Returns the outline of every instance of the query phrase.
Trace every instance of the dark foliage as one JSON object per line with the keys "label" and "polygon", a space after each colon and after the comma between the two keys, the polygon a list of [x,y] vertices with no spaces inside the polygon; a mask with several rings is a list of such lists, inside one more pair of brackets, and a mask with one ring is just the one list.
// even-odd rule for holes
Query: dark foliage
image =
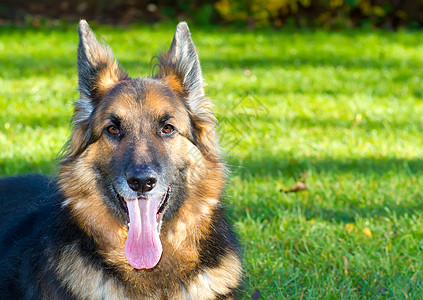
{"label": "dark foliage", "polygon": [[304,27],[347,28],[367,26],[389,29],[396,29],[401,27],[418,28],[423,26],[423,0],[416,0],[319,0],[315,1],[305,0],[208,0],[204,1],[196,0],[179,0],[175,1],[165,0],[92,0],[64,1],[42,0],[38,1],[10,0],[0,2],[0,19],[4,23],[15,23],[25,25],[41,25],[44,21],[61,20],[75,21],[81,19],[93,20],[101,23],[118,24],[124,24],[132,22],[141,22],[150,23],[169,20],[187,20],[198,25],[222,24],[233,23],[251,28],[266,26],[279,27],[289,26]]}

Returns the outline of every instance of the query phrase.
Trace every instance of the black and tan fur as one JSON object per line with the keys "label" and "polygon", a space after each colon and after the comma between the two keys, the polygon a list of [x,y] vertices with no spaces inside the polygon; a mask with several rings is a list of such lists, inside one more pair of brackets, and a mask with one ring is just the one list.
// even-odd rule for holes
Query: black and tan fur
{"label": "black and tan fur", "polygon": [[[242,271],[235,238],[225,218],[221,200],[225,179],[225,172],[215,130],[216,121],[210,109],[211,103],[204,93],[202,74],[196,50],[186,23],[179,23],[169,51],[158,56],[158,73],[153,77],[131,79],[118,65],[108,47],[99,43],[86,22],[81,20],[79,27],[78,67],[80,98],[76,103],[73,119],[73,131],[61,163],[57,180],[38,175],[1,179],[0,186],[0,295],[6,299],[232,299],[240,282]],[[123,193],[134,194],[129,186],[128,173],[141,172],[147,169],[154,173],[157,178],[154,189],[168,190],[169,198],[160,222],[160,240],[164,249],[157,265],[150,269],[135,269],[125,260],[124,247],[128,232],[125,211],[119,200],[115,187]],[[140,189],[137,195],[145,191]]]}

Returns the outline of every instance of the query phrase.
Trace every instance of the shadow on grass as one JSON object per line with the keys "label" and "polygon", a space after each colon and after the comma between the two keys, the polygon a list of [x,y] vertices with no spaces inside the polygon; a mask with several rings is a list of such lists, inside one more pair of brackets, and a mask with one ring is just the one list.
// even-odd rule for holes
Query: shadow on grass
{"label": "shadow on grass", "polygon": [[[385,118],[376,120],[371,118],[367,116],[363,118],[363,120],[358,123],[354,120],[343,120],[335,117],[331,118],[323,117],[322,116],[314,117],[297,116],[289,117],[287,115],[288,122],[295,124],[296,127],[301,129],[308,128],[333,128],[348,129],[356,127],[360,127],[364,130],[374,129],[395,128],[395,130],[406,130],[410,128],[410,127],[414,127],[413,130],[423,131],[423,123],[418,122],[418,123],[411,121],[413,120],[397,119],[397,118],[388,120]],[[275,118],[274,122],[276,123],[279,119]],[[270,119],[269,116],[266,117]]]}
{"label": "shadow on grass", "polygon": [[56,58],[54,55],[50,56],[35,57],[29,56],[17,55],[12,57],[0,57],[0,64],[2,67],[1,73],[3,78],[14,79],[38,77],[54,74],[58,75],[62,72],[67,72],[74,69],[76,75],[76,54],[75,59],[71,59],[58,56]]}
{"label": "shadow on grass", "polygon": [[[205,56],[200,60],[204,70],[208,72],[216,70],[221,70],[225,68],[238,69],[254,69],[274,67],[289,69],[296,69],[300,66],[307,66],[315,68],[324,67],[331,67],[335,68],[340,67],[348,69],[390,69],[394,70],[403,69],[413,70],[416,69],[416,61],[411,59],[400,59],[385,57],[357,57],[344,55],[334,56],[332,52],[328,51],[321,51],[317,53],[300,53],[294,56],[285,55],[273,56],[251,57],[240,55],[236,55],[232,57],[221,57],[217,56],[209,57]],[[72,70],[76,70],[76,49],[75,55],[64,57],[59,55],[55,56],[53,50],[51,55],[34,56],[26,55],[16,55],[12,57],[0,57],[0,63],[7,72],[4,75],[9,78],[15,78],[37,76],[47,73],[62,72]],[[153,65],[140,60],[126,59],[121,55],[116,57],[123,65],[132,70],[139,70],[143,73],[150,73]],[[401,78],[396,78],[400,81],[405,81],[409,79],[408,75]]]}
{"label": "shadow on grass", "polygon": [[[263,219],[278,217],[280,211],[300,208],[305,218],[310,219],[316,218],[335,223],[347,223],[354,222],[357,217],[365,218],[380,217],[423,215],[423,203],[420,199],[418,187],[410,189],[413,185],[411,181],[404,186],[399,184],[400,189],[391,194],[392,189],[395,189],[396,179],[393,183],[388,180],[393,177],[409,177],[423,175],[423,159],[380,158],[382,159],[369,158],[345,160],[308,158],[292,160],[269,157],[264,157],[260,159],[247,159],[242,162],[242,166],[234,170],[235,174],[246,180],[261,178],[270,182],[275,182],[281,178],[294,177],[296,182],[302,173],[312,171],[314,177],[320,177],[333,178],[333,183],[326,187],[312,187],[302,195],[294,193],[286,194],[287,201],[274,200],[279,197],[274,193],[283,193],[283,191],[270,190],[268,196],[259,192],[260,201],[249,201],[250,214],[252,218]],[[355,181],[348,187],[340,186],[336,180],[337,176],[343,173],[350,173],[358,175],[354,178],[360,178],[361,173],[364,180],[355,187]],[[374,182],[375,186],[366,187],[363,183],[367,181],[370,183]],[[242,215],[245,207],[241,207],[235,214]],[[325,198],[329,200],[327,205],[323,204]],[[378,186],[382,181],[387,186]],[[372,201],[377,197],[378,201]]]}
{"label": "shadow on grass", "polygon": [[[77,73],[76,50],[75,51],[75,57],[72,58],[68,57],[62,57],[59,55],[55,56],[53,52],[51,56],[37,56],[37,57],[18,55],[11,57],[0,57],[0,64],[2,67],[0,74],[2,78],[14,79],[29,78],[36,78],[44,76],[52,76],[59,75],[62,73],[70,74],[74,73],[76,79]],[[127,69],[136,70],[138,71],[133,75],[138,77],[138,74],[151,75],[152,65],[141,61],[135,61],[116,58],[124,67],[127,66]],[[75,81],[76,86],[77,81]]]}
{"label": "shadow on grass", "polygon": [[0,160],[0,177],[18,176],[20,175],[37,173],[52,176],[56,175],[57,168],[57,164],[60,158],[54,159],[45,159],[37,157],[27,157],[17,156],[13,158],[6,158]]}
{"label": "shadow on grass", "polygon": [[390,69],[397,70],[401,68],[412,70],[417,68],[415,60],[409,59],[400,59],[385,57],[374,57],[350,56],[344,55],[334,56],[333,52],[329,51],[317,51],[319,52],[307,53],[301,52],[295,56],[285,55],[256,57],[236,56],[229,58],[223,58],[216,56],[212,58],[208,57],[201,59],[203,68],[208,69],[236,68],[249,69],[276,67],[291,69],[295,69],[301,66],[307,66],[315,68],[328,67],[339,67],[347,69],[361,69],[365,70],[374,69]]}
{"label": "shadow on grass", "polygon": [[[423,132],[423,122],[415,122],[411,119],[400,118],[402,119],[395,118],[389,119],[385,116],[381,118],[380,116],[364,116],[360,122],[353,120],[342,119],[334,117],[315,116],[289,115],[281,116],[271,115],[267,114],[264,116],[259,116],[266,119],[267,124],[282,124],[282,126],[297,128],[302,130],[307,129],[319,128],[332,129],[342,129],[361,128],[362,130],[369,131],[373,129],[379,130],[384,129],[389,130],[393,129],[398,131],[411,129],[416,131]],[[241,113],[223,113],[217,114],[217,119],[220,120],[220,126],[227,129],[228,132],[222,131],[221,135],[226,136],[231,134],[231,131],[235,130],[243,124],[253,124],[256,122],[254,114],[249,115]]]}
{"label": "shadow on grass", "polygon": [[326,172],[333,173],[348,172],[362,174],[371,173],[377,175],[382,175],[385,173],[397,172],[400,170],[406,170],[411,174],[423,174],[423,159],[411,159],[411,160],[399,158],[372,158],[350,159],[346,158],[341,160],[328,158],[321,159],[313,157],[299,158],[282,158],[264,155],[257,159],[247,158],[240,162],[233,161],[229,162],[234,166],[241,165],[235,172],[240,174],[243,178],[258,177],[272,177],[276,179],[282,174],[289,176],[293,176],[311,169],[318,173]]}

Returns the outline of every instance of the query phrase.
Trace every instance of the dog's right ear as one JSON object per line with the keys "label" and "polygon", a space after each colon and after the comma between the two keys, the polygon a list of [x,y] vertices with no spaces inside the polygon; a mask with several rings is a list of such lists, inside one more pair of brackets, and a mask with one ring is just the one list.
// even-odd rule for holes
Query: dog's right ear
{"label": "dog's right ear", "polygon": [[73,118],[73,132],[70,141],[68,145],[68,149],[63,159],[62,163],[64,163],[73,157],[80,154],[88,146],[90,142],[96,138],[92,134],[92,130],[90,121],[90,117],[94,110],[106,93],[120,82],[128,78],[127,74],[119,68],[118,64],[114,59],[111,49],[106,45],[100,44],[86,21],[81,19],[78,30],[79,36],[78,58],[77,56],[80,99],[76,103]]}
{"label": "dog's right ear", "polygon": [[81,97],[80,101],[86,101],[95,106],[106,93],[114,86],[121,81],[127,78],[127,74],[119,68],[118,64],[114,59],[111,49],[107,45],[103,45],[99,43],[88,24],[85,20],[80,20],[79,27],[78,67],[79,89]]}

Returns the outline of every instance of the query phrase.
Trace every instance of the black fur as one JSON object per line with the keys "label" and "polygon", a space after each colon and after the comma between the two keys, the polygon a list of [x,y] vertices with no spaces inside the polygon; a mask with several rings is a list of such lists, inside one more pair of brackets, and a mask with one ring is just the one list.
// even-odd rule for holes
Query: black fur
{"label": "black fur", "polygon": [[222,207],[218,207],[214,212],[212,218],[214,224],[213,229],[211,233],[208,237],[201,240],[200,256],[200,260],[202,265],[207,267],[212,268],[218,267],[222,257],[226,254],[228,250],[232,251],[237,253],[239,249],[237,239],[229,224],[227,223],[225,215]]}
{"label": "black fur", "polygon": [[[41,299],[42,295],[48,295],[47,299],[76,299],[71,293],[62,286],[55,273],[55,268],[59,262],[58,255],[66,245],[76,244],[81,254],[94,266],[104,271],[106,276],[119,278],[119,271],[112,268],[103,261],[103,257],[97,252],[96,244],[73,222],[66,207],[62,208],[60,204],[63,198],[59,191],[55,180],[41,175],[30,175],[26,176],[0,179],[0,208],[1,214],[0,241],[0,299]],[[202,240],[201,245],[199,270],[205,267],[217,267],[221,257],[229,251],[237,252],[237,241],[225,220],[222,209],[217,209],[212,220],[214,231],[208,239]],[[226,299],[223,295],[220,299]]]}
{"label": "black fur", "polygon": [[[75,227],[71,225],[65,211],[60,209],[60,196],[55,182],[46,177],[39,175],[9,178],[0,180],[0,202],[2,214],[0,232],[0,294],[3,299],[40,299],[41,293],[65,299],[70,297],[69,293],[63,290],[56,278],[53,270],[48,269],[55,266],[49,263],[50,258],[54,260],[55,255],[68,240],[76,240],[81,238]],[[7,214],[3,213],[8,210]]]}
{"label": "black fur", "polygon": [[[76,299],[94,291],[84,282],[91,280],[81,275],[91,272],[100,278],[94,290],[98,292],[96,298],[104,298],[106,279],[112,279],[108,290],[136,300],[140,297],[162,299],[187,293],[193,283],[192,293],[201,293],[196,287],[219,286],[203,297],[223,299],[232,296],[242,276],[237,240],[224,215],[224,210],[219,201],[224,183],[224,165],[221,160],[215,128],[215,120],[210,108],[210,100],[205,97],[202,76],[197,53],[186,24],[179,24],[169,52],[159,57],[159,72],[155,78],[129,79],[113,59],[110,48],[99,43],[85,21],[81,21],[79,29],[78,67],[80,98],[76,105],[73,119],[74,129],[60,165],[59,179],[36,175],[0,179],[0,299]],[[125,260],[121,259],[123,252],[116,253],[125,240],[126,220],[125,203],[119,202],[125,192],[128,200],[147,195],[131,187],[126,175],[138,172],[148,165],[156,176],[155,188],[162,186],[163,199],[169,200],[168,206],[160,205],[156,218],[163,212],[163,243],[168,246],[156,268],[134,268]],[[157,102],[152,102],[154,107],[160,107],[160,102],[184,108],[179,110],[168,110],[173,114],[183,110],[186,132],[178,138],[189,146],[196,145],[202,154],[203,162],[207,163],[197,175],[192,175],[194,162],[184,153],[185,149],[172,152],[166,141],[171,141],[171,134],[161,135],[164,124],[169,115],[166,111],[139,117],[131,124],[126,117],[121,119],[108,110],[121,95],[145,102],[145,93],[152,90],[159,95]],[[120,128],[124,135],[107,132],[111,125],[103,125],[105,120]],[[196,276],[216,276],[215,280],[204,283]],[[106,239],[110,228],[116,229],[112,238]],[[181,233],[181,240],[173,239],[173,232]],[[184,245],[182,238],[195,241]],[[178,225],[190,227],[180,232]],[[219,275],[211,275],[215,270],[222,271]],[[104,152],[104,145],[109,145],[109,152]],[[137,123],[137,130],[128,130]],[[151,130],[144,133],[144,124]],[[87,159],[89,151],[96,154]],[[71,269],[81,271],[71,275]],[[227,295],[218,295],[217,290]]]}

